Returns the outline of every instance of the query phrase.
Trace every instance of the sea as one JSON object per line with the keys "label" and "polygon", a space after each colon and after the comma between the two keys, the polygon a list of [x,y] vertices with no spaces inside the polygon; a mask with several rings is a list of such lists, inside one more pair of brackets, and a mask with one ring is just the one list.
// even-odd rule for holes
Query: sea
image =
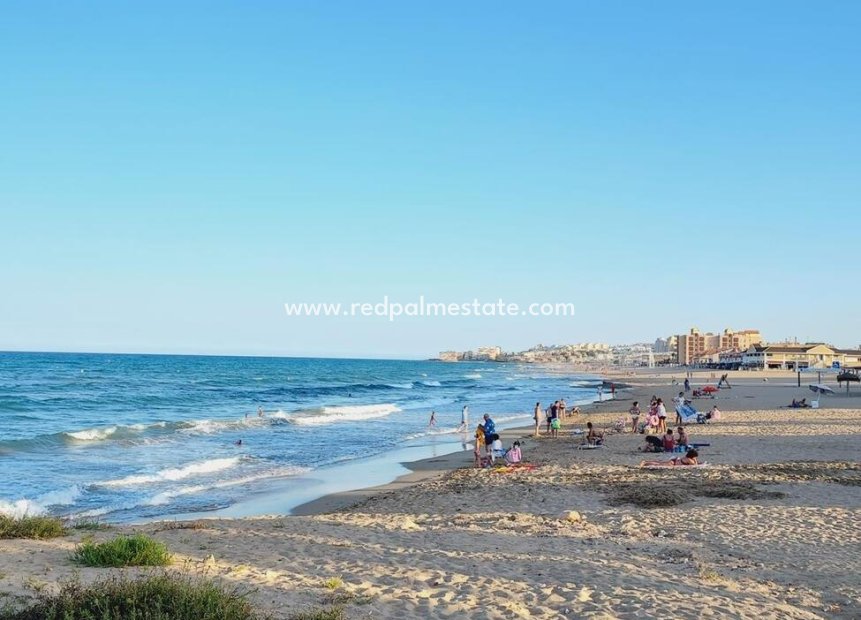
{"label": "sea", "polygon": [[[433,448],[433,453],[469,449],[473,430],[483,414],[490,414],[499,428],[529,424],[534,403],[565,398],[568,404],[593,402],[602,380],[595,376],[560,374],[530,364],[342,359],[0,352],[0,513],[15,516],[41,514],[108,522],[131,522],[184,515],[218,514],[274,481],[298,481],[329,472],[343,485],[358,489],[377,482],[364,476],[363,461],[407,449]],[[458,433],[463,406],[469,406],[470,432]],[[428,426],[431,412],[436,412],[436,426]],[[279,492],[290,494],[290,485]]]}

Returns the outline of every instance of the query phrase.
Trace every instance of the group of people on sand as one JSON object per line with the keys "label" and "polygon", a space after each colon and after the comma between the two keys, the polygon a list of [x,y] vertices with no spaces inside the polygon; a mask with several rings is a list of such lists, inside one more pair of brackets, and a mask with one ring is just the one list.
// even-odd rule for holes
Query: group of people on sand
{"label": "group of people on sand", "polygon": [[552,437],[558,437],[558,433],[562,425],[562,419],[568,417],[572,417],[580,413],[579,407],[574,406],[569,409],[564,399],[559,399],[542,411],[541,402],[536,402],[533,412],[534,428],[534,437],[540,436],[540,429],[543,421],[546,425],[546,434]]}
{"label": "group of people on sand", "polygon": [[691,444],[687,432],[683,426],[678,426],[676,430],[677,436],[671,430],[667,430],[663,435],[653,434],[647,434],[645,437],[645,446],[640,448],[641,451],[652,452],[674,452],[678,446],[686,448]]}
{"label": "group of people on sand", "polygon": [[631,422],[630,433],[642,432],[648,432],[650,429],[652,433],[666,433],[667,427],[666,423],[667,411],[662,399],[653,395],[646,416],[644,423],[640,424],[641,411],[638,401],[634,401],[629,411]]}
{"label": "group of people on sand", "polygon": [[504,448],[500,437],[496,430],[495,423],[489,414],[484,414],[482,423],[478,424],[474,434],[474,463],[476,467],[490,467],[497,459],[501,459],[508,465],[516,465],[522,462],[522,451],[520,442],[516,440],[508,450]]}

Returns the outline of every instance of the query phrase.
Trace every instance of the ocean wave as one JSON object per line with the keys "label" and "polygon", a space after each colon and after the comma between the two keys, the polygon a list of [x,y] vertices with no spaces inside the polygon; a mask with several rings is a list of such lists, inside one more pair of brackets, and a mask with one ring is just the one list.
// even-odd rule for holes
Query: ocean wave
{"label": "ocean wave", "polygon": [[81,489],[77,484],[69,488],[48,492],[31,499],[24,498],[12,501],[0,500],[0,514],[14,518],[22,518],[28,516],[39,516],[48,513],[48,507],[72,505],[83,494]]}
{"label": "ocean wave", "polygon": [[266,479],[299,475],[308,472],[309,468],[294,466],[286,466],[234,479],[222,480],[208,484],[184,486],[162,492],[148,499],[144,504],[152,506],[158,506],[168,504],[173,498],[189,495],[255,482]]}
{"label": "ocean wave", "polygon": [[98,441],[107,439],[117,431],[116,425],[111,427],[87,429],[85,430],[69,432],[63,433],[68,437],[74,440],[83,441]]}
{"label": "ocean wave", "polygon": [[342,422],[359,421],[383,417],[401,411],[398,406],[390,403],[381,404],[348,406],[328,406],[317,410],[302,412],[297,412],[290,417],[290,423],[307,426],[316,426]]}
{"label": "ocean wave", "polygon": [[397,383],[385,384],[389,387],[395,389],[413,389],[414,385],[411,381],[406,383]]}
{"label": "ocean wave", "polygon": [[427,381],[421,381],[420,383],[425,386],[430,387],[442,387],[442,385],[440,381],[434,380],[429,380]]}
{"label": "ocean wave", "polygon": [[192,463],[183,467],[164,469],[154,474],[142,474],[127,476],[123,478],[98,482],[93,486],[108,487],[120,487],[133,486],[180,480],[193,476],[210,474],[232,468],[240,463],[240,457],[231,457],[227,458],[214,459]]}
{"label": "ocean wave", "polygon": [[[459,435],[468,434],[471,436],[474,432],[478,424],[482,421],[481,416],[474,421],[471,421],[467,429],[463,430],[458,427],[434,428],[410,434],[404,437],[402,441],[408,441],[426,437],[446,435]],[[496,417],[491,416],[497,426],[513,421],[522,421],[527,419],[531,419],[531,414],[525,414]]]}
{"label": "ocean wave", "polygon": [[470,373],[468,374],[464,374],[463,377],[469,379],[479,379],[483,377],[480,373]]}
{"label": "ocean wave", "polygon": [[450,427],[448,428],[436,428],[418,432],[407,435],[403,438],[403,441],[408,441],[418,439],[424,437],[446,435],[467,434],[471,434],[474,430],[472,427],[462,431],[458,428]]}

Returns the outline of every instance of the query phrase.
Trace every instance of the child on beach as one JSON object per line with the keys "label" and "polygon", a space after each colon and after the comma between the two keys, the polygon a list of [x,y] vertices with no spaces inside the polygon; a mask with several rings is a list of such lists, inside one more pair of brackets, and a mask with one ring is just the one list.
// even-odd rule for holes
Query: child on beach
{"label": "child on beach", "polygon": [[558,436],[558,432],[561,428],[561,421],[558,416],[551,420],[551,436],[555,438],[559,437]]}
{"label": "child on beach", "polygon": [[505,452],[502,442],[498,434],[493,434],[491,443],[490,448],[490,452],[491,464],[498,457],[504,456]]}
{"label": "child on beach", "polygon": [[645,445],[640,448],[641,451],[648,452],[662,452],[664,447],[660,438],[653,434],[649,434],[645,436]]}
{"label": "child on beach", "polygon": [[629,409],[629,413],[631,417],[631,432],[633,433],[637,432],[638,423],[640,414],[640,410],[638,405],[638,401],[634,401],[633,406]]}
{"label": "child on beach", "polygon": [[511,448],[506,452],[505,457],[505,461],[510,465],[518,464],[521,463],[522,459],[521,445],[519,441],[515,441]]}
{"label": "child on beach", "polygon": [[658,398],[657,401],[657,415],[659,424],[658,425],[661,433],[666,433],[667,429],[666,422],[667,412],[662,399]]}
{"label": "child on beach", "polygon": [[587,427],[586,442],[590,445],[602,445],[604,440],[603,432],[595,430],[591,421],[587,423]]}
{"label": "child on beach", "polygon": [[475,432],[474,451],[474,459],[475,467],[481,467],[482,452],[485,444],[485,429],[483,424],[479,424]]}

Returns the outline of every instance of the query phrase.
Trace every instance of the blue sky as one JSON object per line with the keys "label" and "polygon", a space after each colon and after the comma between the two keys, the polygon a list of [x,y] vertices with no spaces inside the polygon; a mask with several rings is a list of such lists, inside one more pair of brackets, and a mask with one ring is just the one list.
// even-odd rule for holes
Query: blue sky
{"label": "blue sky", "polygon": [[[848,347],[861,344],[858,282],[861,169],[860,5],[856,2],[346,2],[3,3],[0,28],[0,349],[175,352],[424,357],[443,349],[493,344],[516,350],[537,343],[642,341],[688,329],[760,328],[769,339],[825,340]],[[410,300],[421,294],[435,300],[571,301],[579,311],[574,318],[508,319],[301,319],[285,317],[284,302]]]}

